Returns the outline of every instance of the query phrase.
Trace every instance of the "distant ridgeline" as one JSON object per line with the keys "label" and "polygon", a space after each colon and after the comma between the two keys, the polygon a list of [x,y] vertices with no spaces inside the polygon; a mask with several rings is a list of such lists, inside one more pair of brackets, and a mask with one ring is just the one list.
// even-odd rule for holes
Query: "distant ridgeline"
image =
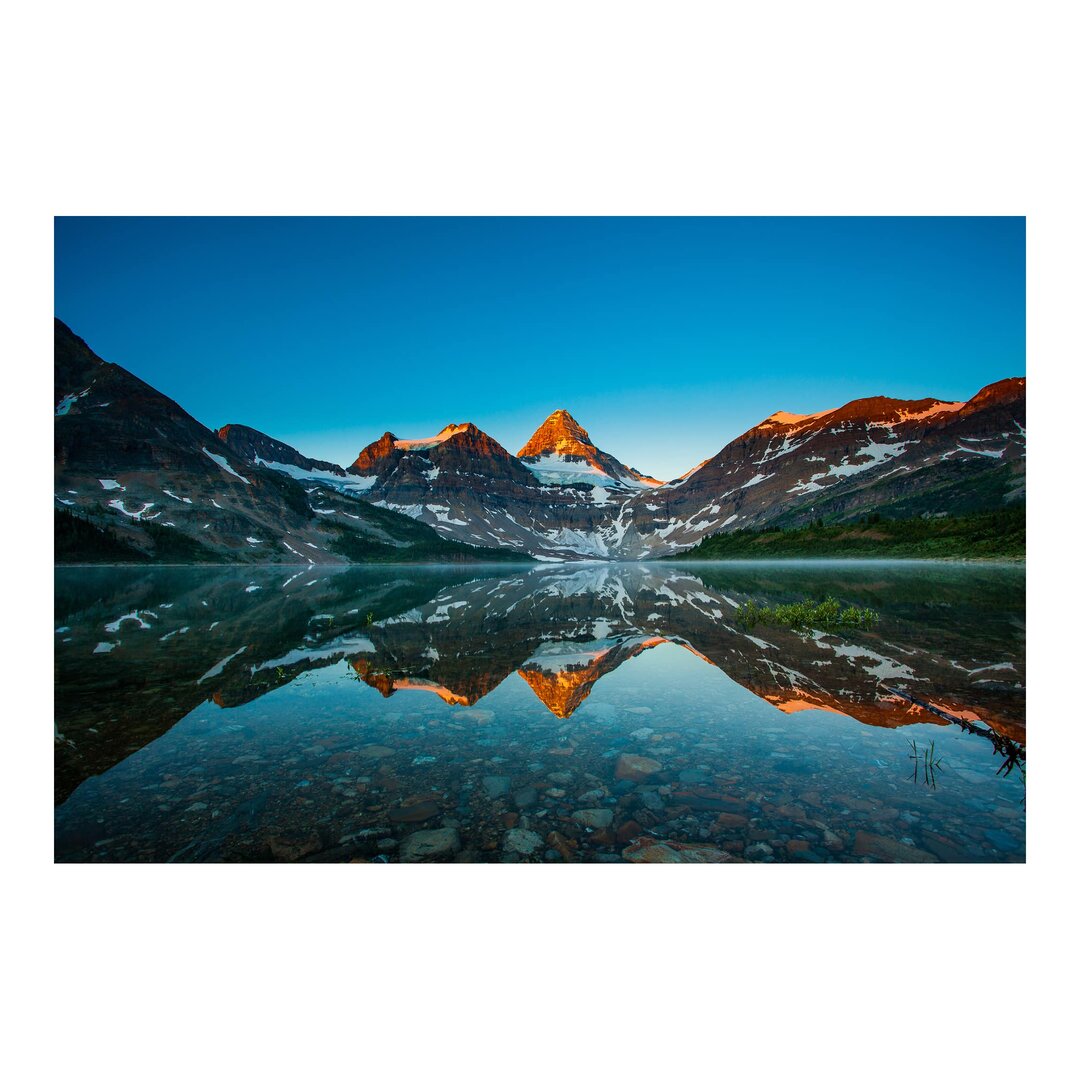
{"label": "distant ridgeline", "polygon": [[1026,381],[1019,377],[991,384],[966,402],[869,398],[811,415],[777,412],[677,479],[662,483],[596,447],[586,430],[564,409],[550,415],[515,456],[470,422],[453,422],[431,437],[399,438],[389,431],[363,449],[349,467],[307,457],[281,441],[239,423],[211,430],[124,368],[102,361],[58,319],[55,324],[55,540],[57,562],[386,562],[636,560],[678,555],[707,558],[854,554],[923,557],[1022,557],[1026,461]]}
{"label": "distant ridgeline", "polygon": [[842,558],[1023,559],[1025,555],[1025,506],[1019,506],[1001,510],[952,517],[945,515],[908,518],[889,518],[876,511],[855,521],[827,525],[819,518],[807,525],[789,527],[769,526],[759,530],[740,530],[708,537],[695,547],[672,557],[679,559]]}
{"label": "distant ridgeline", "polygon": [[[119,366],[102,361],[60,321],[55,322],[55,561],[73,563],[123,563],[292,562],[296,563],[518,561],[529,558],[519,552],[479,546],[441,535],[427,523],[357,498],[344,476],[327,472],[340,486],[319,486],[296,478],[288,468],[258,465],[250,430],[235,426],[220,436],[194,419],[175,403]],[[233,451],[225,434],[249,451],[250,456]],[[294,469],[306,480],[305,469]]]}

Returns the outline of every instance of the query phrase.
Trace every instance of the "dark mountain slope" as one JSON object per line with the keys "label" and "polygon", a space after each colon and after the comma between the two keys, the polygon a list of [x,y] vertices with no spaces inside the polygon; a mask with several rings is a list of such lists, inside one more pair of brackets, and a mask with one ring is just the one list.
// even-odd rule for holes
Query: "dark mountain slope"
{"label": "dark mountain slope", "polygon": [[[60,322],[56,327],[56,504],[126,548],[159,561],[312,561],[497,558],[518,555],[546,560],[654,558],[690,549],[708,536],[743,530],[855,521],[873,512],[895,519],[985,512],[1023,504],[1026,478],[1026,383],[1021,377],[986,386],[967,403],[870,397],[812,415],[775,412],[679,479],[661,485],[599,450],[570,413],[560,409],[545,421],[516,457],[472,423],[453,423],[428,438],[402,439],[389,432],[363,449],[349,468],[311,458],[250,427],[233,423],[213,433],[164,396],[116,365],[106,364]],[[78,557],[77,534],[99,552],[109,547],[98,535],[60,518],[63,534],[57,558]]]}
{"label": "dark mountain slope", "polygon": [[346,476],[345,470],[336,464],[307,457],[286,444],[271,438],[256,430],[241,424],[230,424],[221,428],[214,434],[242,459],[253,464],[277,464],[281,466],[290,466],[301,470],[327,472],[342,478]]}
{"label": "dark mountain slope", "polygon": [[799,525],[815,520],[848,521],[872,512],[894,517],[988,511],[1024,501],[1026,465],[1025,379],[1009,379],[984,388],[968,402],[906,401],[878,397],[854,401],[838,409],[814,415],[776,413],[728,444],[721,452],[681,479],[634,498],[627,512],[632,521],[625,544],[627,552],[663,554],[691,548],[706,536],[738,529],[758,529],[767,525]]}
{"label": "dark mountain slope", "polygon": [[103,361],[59,320],[55,320],[55,500],[63,514],[57,517],[56,556],[59,561],[100,561],[111,551],[117,559],[130,550],[129,561],[240,562],[451,561],[492,558],[490,551],[446,543],[425,524],[364,503],[347,491],[306,487],[282,470],[255,464],[257,453],[272,446],[289,457],[288,448],[249,429],[227,429],[224,439],[198,422],[178,405],[123,368]]}

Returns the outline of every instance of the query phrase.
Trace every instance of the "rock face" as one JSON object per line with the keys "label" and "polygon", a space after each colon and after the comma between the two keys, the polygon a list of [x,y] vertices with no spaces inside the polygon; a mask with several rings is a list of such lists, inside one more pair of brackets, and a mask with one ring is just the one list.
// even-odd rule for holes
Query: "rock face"
{"label": "rock face", "polygon": [[629,511],[632,521],[620,548],[628,555],[666,553],[691,547],[711,533],[773,524],[803,524],[819,516],[852,517],[887,507],[895,516],[963,512],[1000,507],[1025,498],[1025,380],[1018,377],[987,386],[968,402],[904,401],[879,397],[857,400],[838,409],[808,416],[778,412],[755,426],[689,474],[633,501]]}
{"label": "rock face", "polygon": [[317,546],[306,550],[323,552],[303,491],[285,478],[251,470],[230,448],[175,403],[122,368],[99,358],[58,319],[55,324],[55,494],[57,505],[144,557],[178,555],[177,561],[211,561],[226,556],[238,561],[264,561],[272,550],[285,555],[276,538],[295,533],[297,548],[307,539]]}
{"label": "rock face", "polygon": [[[606,490],[582,484],[547,484],[491,437],[470,423],[449,425],[436,435],[428,438],[401,440],[389,432],[362,450],[347,472],[368,484],[362,496],[376,505],[402,513],[431,525],[441,535],[490,548],[507,548],[525,553],[538,551],[555,560],[608,556],[604,530],[609,518]],[[630,490],[621,488],[624,499]]]}
{"label": "rock face", "polygon": [[429,523],[443,535],[479,545],[509,547],[543,559],[636,559],[663,556],[687,550],[714,533],[773,524],[798,525],[823,517],[840,521],[883,509],[895,517],[994,509],[1025,498],[1025,379],[1010,379],[986,387],[968,402],[866,398],[815,415],[776,412],[682,477],[661,485],[595,447],[585,430],[564,409],[552,414],[513,458],[496,441],[468,424],[453,424],[429,439],[401,440],[389,433],[362,451],[350,471],[371,481],[363,497]]}
{"label": "rock face", "polygon": [[404,452],[398,449],[396,436],[390,432],[386,432],[382,437],[363,449],[348,471],[361,475],[368,475],[382,471],[386,472],[386,464],[397,461]]}
{"label": "rock face", "polygon": [[660,486],[661,482],[623,464],[594,445],[587,432],[566,410],[560,409],[550,415],[516,455],[545,483],[556,484],[584,483],[595,486],[616,486],[634,489]]}
{"label": "rock face", "polygon": [[[481,471],[476,476],[529,485],[530,476],[503,447],[471,423],[446,425],[436,436],[402,441],[388,431],[378,440],[363,449],[348,470],[352,474],[382,479],[393,475],[397,484],[419,484],[419,474],[433,482],[441,471],[460,475],[477,466]],[[436,469],[436,476],[425,475]]]}
{"label": "rock face", "polygon": [[[382,559],[397,561],[452,561],[490,557],[490,553],[447,543],[425,524],[370,505],[356,497],[365,485],[334,464],[312,460],[251,428],[231,424],[217,433],[202,425],[177,404],[124,369],[101,359],[61,321],[54,321],[55,352],[54,494],[57,513],[57,561],[267,562],[336,563]],[[296,478],[318,481],[318,487],[303,487]]]}
{"label": "rock face", "polygon": [[326,472],[344,479],[347,473],[340,465],[307,457],[293,448],[254,429],[241,424],[229,424],[217,430],[216,434],[221,441],[240,457],[253,464],[263,464],[287,472],[292,469],[308,472]]}
{"label": "rock face", "polygon": [[[211,433],[171,401],[118,366],[105,363],[58,321],[56,332],[56,496],[58,509],[77,515],[141,557],[172,557],[174,561],[362,561],[411,548],[431,559],[521,556],[545,561],[647,559],[686,551],[708,536],[729,530],[855,519],[875,510],[900,518],[993,509],[1025,499],[1026,434],[1025,379],[1009,379],[987,386],[966,403],[872,397],[812,415],[775,412],[681,478],[662,484],[601,451],[566,409],[550,415],[515,456],[472,423],[455,422],[430,437],[403,439],[389,432],[363,449],[349,468],[307,457],[278,440],[236,423]],[[438,537],[459,544],[439,550]]]}

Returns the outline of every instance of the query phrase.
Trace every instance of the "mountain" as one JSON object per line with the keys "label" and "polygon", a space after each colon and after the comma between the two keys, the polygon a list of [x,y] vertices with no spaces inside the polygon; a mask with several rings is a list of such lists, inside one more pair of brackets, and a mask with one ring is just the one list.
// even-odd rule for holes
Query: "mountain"
{"label": "mountain", "polygon": [[[348,487],[355,482],[338,467],[309,459],[252,429],[233,424],[217,433],[202,425],[176,403],[118,365],[105,362],[58,319],[54,324],[55,411],[54,438],[55,556],[57,561],[264,562],[342,563],[348,561],[440,561],[489,559],[507,554],[445,541],[424,524],[360,501]],[[306,477],[313,472],[339,483],[338,490],[326,483],[307,491],[288,471]]]}
{"label": "mountain", "polygon": [[435,481],[443,470],[454,475],[467,474],[495,482],[530,485],[531,476],[502,446],[472,423],[446,425],[436,436],[402,441],[388,431],[378,440],[362,450],[348,471],[352,474],[381,480],[393,476],[396,484],[425,486],[420,480]]}
{"label": "mountain", "polygon": [[839,408],[810,415],[775,412],[690,473],[635,501],[624,549],[629,553],[666,553],[691,547],[710,534],[727,530],[804,524],[813,520],[846,521],[876,510],[895,517],[964,513],[1021,503],[1025,495],[1026,438],[1025,379],[1016,377],[987,386],[967,402],[945,402],[934,399],[909,401],[878,397],[855,400]]}
{"label": "mountain", "polygon": [[661,482],[621,463],[611,455],[598,449],[589,437],[588,432],[563,408],[550,415],[518,452],[518,457],[537,477],[542,483],[553,484],[583,483],[595,486],[620,486],[630,488],[660,487]]}
{"label": "mountain", "polygon": [[275,468],[290,475],[298,474],[306,478],[313,473],[326,473],[344,480],[347,474],[340,465],[306,457],[293,448],[254,429],[241,424],[231,424],[218,429],[215,434],[235,453],[250,463]]}
{"label": "mountain", "polygon": [[[428,438],[401,439],[389,431],[362,450],[347,472],[368,484],[362,496],[376,505],[402,513],[433,526],[443,536],[490,547],[503,547],[554,560],[609,557],[605,530],[609,527],[610,511],[604,505],[610,496],[608,487],[547,481],[472,423],[454,423]],[[630,489],[618,488],[617,498],[627,497]]]}
{"label": "mountain", "polygon": [[615,557],[623,527],[619,509],[637,492],[659,488],[660,484],[594,446],[587,433],[565,409],[556,411],[540,426],[516,457],[472,423],[451,423],[433,437],[401,439],[389,431],[362,450],[347,472],[370,483],[364,498],[432,525],[440,534],[470,543],[508,547],[551,561]]}
{"label": "mountain", "polygon": [[441,533],[469,543],[515,547],[540,559],[641,559],[685,552],[713,533],[767,526],[855,520],[871,511],[897,517],[974,512],[1023,503],[1025,488],[1025,380],[1020,377],[987,386],[967,402],[866,398],[815,414],[774,413],[678,479],[661,485],[595,447],[584,430],[565,409],[552,414],[518,453],[519,469],[501,445],[471,425],[451,425],[430,439],[401,440],[389,433],[363,450],[349,471],[372,480],[363,497],[430,523]]}
{"label": "mountain", "polygon": [[515,456],[472,422],[453,422],[431,437],[401,438],[389,431],[362,449],[349,467],[305,456],[281,441],[239,423],[211,431],[137,377],[97,357],[59,321],[56,328],[56,440],[57,558],[61,561],[339,561],[533,558],[541,561],[646,559],[688,552],[707,536],[740,530],[854,522],[872,512],[892,519],[963,514],[1024,504],[1026,471],[1026,381],[1019,377],[988,385],[968,401],[871,397],[813,414],[775,412],[677,479],[662,484],[597,448],[583,427],[563,408],[550,415]]}

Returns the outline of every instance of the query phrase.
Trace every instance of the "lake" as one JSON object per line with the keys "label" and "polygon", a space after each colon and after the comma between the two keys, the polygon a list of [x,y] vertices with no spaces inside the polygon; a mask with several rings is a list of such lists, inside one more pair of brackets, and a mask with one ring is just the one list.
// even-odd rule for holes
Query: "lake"
{"label": "lake", "polygon": [[[1025,858],[1025,584],[1023,567],[978,564],[775,563],[575,564],[514,567],[313,567],[58,568],[55,573],[55,860],[64,862],[331,861],[396,862],[1023,862]],[[771,605],[828,597],[877,612],[877,623],[863,630],[797,630],[745,619],[746,604]]]}

